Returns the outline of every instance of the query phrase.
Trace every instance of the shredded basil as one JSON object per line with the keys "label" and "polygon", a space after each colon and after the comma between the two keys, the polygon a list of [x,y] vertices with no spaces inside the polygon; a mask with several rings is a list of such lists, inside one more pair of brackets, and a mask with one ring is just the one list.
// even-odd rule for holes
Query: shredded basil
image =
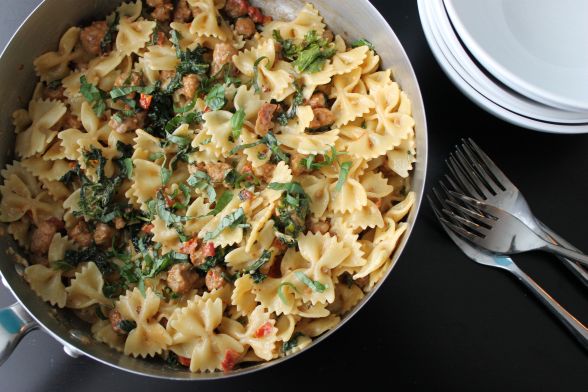
{"label": "shredded basil", "polygon": [[211,210],[207,215],[215,216],[223,210],[231,201],[233,197],[232,193],[228,191],[224,191],[221,195],[216,202],[214,209]]}
{"label": "shredded basil", "polygon": [[211,178],[207,173],[200,171],[196,171],[188,178],[187,182],[189,186],[206,191],[209,199],[209,203],[215,202],[216,198],[216,192],[214,187],[211,183]]}
{"label": "shredded basil", "polygon": [[261,89],[258,83],[258,73],[259,73],[258,69],[258,65],[259,65],[261,61],[265,59],[269,61],[269,60],[266,55],[256,59],[253,65],[254,69],[254,74],[252,79],[252,83],[254,88],[254,91],[259,94],[261,91]]}
{"label": "shredded basil", "polygon": [[210,91],[206,96],[205,101],[207,107],[214,111],[222,109],[226,103],[225,92],[225,88],[223,84],[216,84]]}
{"label": "shredded basil", "polygon": [[314,291],[316,292],[323,293],[326,289],[327,287],[323,284],[317,281],[315,281],[311,279],[305,274],[303,272],[297,271],[296,273],[295,271],[295,276],[303,283]]}
{"label": "shredded basil", "polygon": [[224,216],[221,220],[217,228],[210,232],[205,233],[204,238],[203,236],[204,241],[209,241],[219,236],[224,230],[228,228],[245,227],[250,227],[246,222],[245,212],[244,212],[243,208],[240,208]]}
{"label": "shredded basil", "polygon": [[82,75],[80,78],[81,87],[80,85],[80,92],[87,102],[91,104],[94,111],[97,116],[100,117],[102,116],[106,108],[106,104],[105,100],[108,98],[108,94],[94,85],[88,82],[86,76]]}
{"label": "shredded basil", "polygon": [[278,296],[282,302],[287,306],[288,302],[285,295],[283,291],[283,286],[287,286],[294,290],[294,291],[298,293],[299,292],[295,285],[289,282],[282,282],[278,287],[277,294],[278,292]]}
{"label": "shredded basil", "polygon": [[232,135],[231,135],[234,142],[236,142],[239,138],[244,122],[246,112],[241,108],[240,108],[232,115],[231,120]]}
{"label": "shredded basil", "polygon": [[340,171],[338,180],[335,187],[335,191],[338,192],[342,190],[342,188],[346,181],[349,173],[349,171],[352,165],[352,161],[347,161],[340,164]]}
{"label": "shredded basil", "polygon": [[375,52],[375,49],[372,43],[366,39],[360,39],[356,40],[351,43],[352,48],[354,48],[362,46],[366,46],[371,50]]}

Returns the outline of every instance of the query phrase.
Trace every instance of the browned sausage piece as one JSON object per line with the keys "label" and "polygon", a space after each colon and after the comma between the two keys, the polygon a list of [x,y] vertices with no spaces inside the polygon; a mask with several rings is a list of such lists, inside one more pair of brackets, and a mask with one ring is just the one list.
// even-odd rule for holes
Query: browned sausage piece
{"label": "browned sausage piece", "polygon": [[68,235],[72,240],[78,244],[83,247],[87,247],[92,244],[93,236],[89,231],[86,222],[81,218],[76,225],[68,231]]}
{"label": "browned sausage piece", "polygon": [[49,99],[55,100],[64,101],[67,99],[64,94],[65,88],[61,85],[60,85],[55,88],[50,88],[52,87],[47,86],[44,88],[43,93],[44,98]]}
{"label": "browned sausage piece", "polygon": [[272,180],[274,169],[275,171],[276,166],[275,164],[267,163],[266,163],[258,168],[254,168],[254,171],[255,175],[259,177],[266,182],[268,182]]}
{"label": "browned sausage piece", "polygon": [[222,276],[223,271],[221,267],[215,267],[210,269],[209,269],[206,275],[205,280],[206,286],[209,291],[220,288],[224,286],[225,282],[224,278]]}
{"label": "browned sausage piece", "polygon": [[81,129],[82,125],[82,123],[80,119],[76,116],[70,112],[68,111],[63,117],[63,123],[62,127],[65,129]]}
{"label": "browned sausage piece", "polygon": [[229,17],[234,18],[241,17],[247,15],[249,6],[248,1],[244,0],[227,0],[225,7],[225,11]]}
{"label": "browned sausage piece", "polygon": [[155,8],[151,14],[154,19],[161,22],[165,22],[170,20],[174,8],[172,3],[168,0],[147,0],[148,5]]}
{"label": "browned sausage piece", "polygon": [[221,162],[217,163],[210,163],[206,165],[206,170],[212,181],[213,182],[218,183],[223,182],[225,175],[231,168],[231,167],[228,163]]}
{"label": "browned sausage piece", "polygon": [[313,108],[314,117],[309,126],[310,129],[320,128],[326,126],[333,124],[335,121],[335,116],[329,109],[323,108]]}
{"label": "browned sausage piece", "polygon": [[194,74],[183,76],[182,81],[182,88],[178,90],[178,93],[184,96],[188,100],[192,100],[196,93],[199,85],[199,81],[198,77]]}
{"label": "browned sausage piece", "polygon": [[129,131],[133,131],[139,128],[143,128],[144,121],[146,116],[146,112],[140,112],[135,114],[135,116],[129,117],[125,117],[122,122],[119,122],[115,116],[111,118],[108,125],[117,132],[122,134]]}
{"label": "browned sausage piece", "polygon": [[325,108],[327,103],[327,101],[325,96],[326,95],[321,92],[317,92],[312,95],[308,102],[308,105],[310,105],[312,109],[321,108]]}
{"label": "browned sausage piece", "polygon": [[106,34],[108,30],[108,26],[106,21],[95,21],[89,26],[83,29],[80,35],[80,40],[83,47],[86,51],[92,54],[97,55],[101,54],[101,49],[100,44]]}
{"label": "browned sausage piece", "polygon": [[251,18],[246,17],[244,18],[240,18],[236,20],[235,25],[235,30],[238,34],[242,35],[246,38],[249,38],[254,35],[256,31],[256,27],[255,24]]}
{"label": "browned sausage piece", "polygon": [[94,242],[98,245],[106,245],[111,246],[112,238],[115,232],[114,228],[105,223],[98,223],[95,230],[93,234]]}
{"label": "browned sausage piece", "polygon": [[179,0],[177,3],[174,13],[174,21],[182,23],[190,22],[193,18],[192,10],[190,8],[187,2],[187,0]]}
{"label": "browned sausage piece", "polygon": [[199,278],[198,274],[191,264],[185,263],[180,263],[172,266],[168,272],[167,279],[167,284],[173,292],[180,294],[186,293],[196,286]]}
{"label": "browned sausage piece", "polygon": [[273,116],[275,112],[278,108],[278,104],[263,103],[259,111],[255,126],[255,133],[261,136],[265,136],[274,126],[273,120]]}
{"label": "browned sausage piece", "polygon": [[296,152],[292,152],[290,158],[290,163],[289,165],[292,171],[292,175],[298,176],[306,172],[306,168],[303,166],[302,161],[304,159],[304,155],[300,154]]}
{"label": "browned sausage piece", "polygon": [[237,54],[238,52],[231,44],[225,43],[217,43],[214,48],[213,53],[211,72],[212,75],[215,75],[222,69],[223,65],[231,63],[232,59],[232,56]]}
{"label": "browned sausage piece", "polygon": [[35,228],[31,236],[31,242],[30,249],[31,253],[39,255],[43,255],[47,254],[53,237],[59,228],[52,219],[42,222]]}

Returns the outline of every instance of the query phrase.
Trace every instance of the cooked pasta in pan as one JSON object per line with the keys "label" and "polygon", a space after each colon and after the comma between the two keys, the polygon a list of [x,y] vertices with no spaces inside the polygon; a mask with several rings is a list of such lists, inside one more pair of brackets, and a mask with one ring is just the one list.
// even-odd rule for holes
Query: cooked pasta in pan
{"label": "cooked pasta in pan", "polygon": [[394,80],[390,69],[382,70],[376,50],[365,38],[349,43],[329,30],[316,9],[308,3],[292,21],[278,21],[244,0],[149,0],[124,3],[105,19],[65,31],[56,50],[40,55],[33,64],[40,79],[28,107],[13,114],[17,159],[2,170],[0,219],[20,246],[28,264],[23,276],[41,298],[57,308],[68,308],[90,325],[93,338],[133,357],[160,357],[170,365],[187,367],[194,372],[230,371],[241,364],[271,360],[301,350],[315,338],[334,327],[390,269],[392,255],[408,224],[404,221],[416,197],[410,190],[410,172],[416,159],[414,127],[410,99]]}

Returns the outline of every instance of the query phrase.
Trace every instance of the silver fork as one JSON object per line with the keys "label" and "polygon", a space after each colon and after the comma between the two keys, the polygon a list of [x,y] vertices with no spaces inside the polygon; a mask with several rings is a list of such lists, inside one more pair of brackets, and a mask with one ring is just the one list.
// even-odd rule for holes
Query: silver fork
{"label": "silver fork", "polygon": [[[543,239],[516,217],[498,208],[478,200],[453,191],[449,190],[451,197],[446,199],[446,207],[441,211],[452,220],[449,224],[454,231],[479,247],[495,253],[504,254],[515,254],[535,250],[542,250],[576,260],[581,263],[588,266],[588,255],[559,246]],[[460,204],[453,200],[460,200]]]}
{"label": "silver fork", "polygon": [[[453,178],[449,178],[451,187],[457,191],[501,209],[515,216],[543,239],[557,245],[576,251],[577,249],[550,229],[535,217],[522,193],[507,177],[479,146],[470,138],[462,140],[461,150],[457,146],[455,154],[451,154],[447,163]],[[560,256],[565,265],[588,287],[588,271],[576,262]]]}
{"label": "silver fork", "polygon": [[[572,315],[568,312],[553,298],[515,264],[511,258],[507,256],[494,254],[477,248],[471,245],[454,233],[450,227],[451,223],[443,216],[440,211],[431,198],[427,196],[430,204],[434,212],[441,224],[444,230],[460,249],[471,259],[477,263],[491,267],[499,268],[508,271],[524,284],[564,325],[577,339],[585,349],[588,349],[588,329]],[[435,193],[444,209],[448,209],[447,205],[443,199],[439,199],[439,195]]]}

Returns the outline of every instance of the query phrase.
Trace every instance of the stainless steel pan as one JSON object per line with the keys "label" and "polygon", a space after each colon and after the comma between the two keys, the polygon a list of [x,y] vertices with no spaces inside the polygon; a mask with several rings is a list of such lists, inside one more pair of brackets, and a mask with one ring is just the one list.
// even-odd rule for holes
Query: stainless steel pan
{"label": "stainless steel pan", "polygon": [[[36,296],[22,277],[22,268],[11,253],[10,248],[19,251],[15,243],[6,235],[0,237],[0,270],[3,282],[12,292],[19,301],[10,307],[0,310],[0,363],[7,358],[18,342],[26,333],[39,327],[63,344],[65,352],[74,357],[84,355],[119,369],[142,375],[168,379],[189,380],[219,379],[261,370],[287,360],[290,356],[228,373],[198,374],[169,367],[161,361],[136,359],[116,352],[92,339],[88,326],[68,311],[55,309]],[[103,17],[114,9],[122,0],[45,0],[28,18],[13,37],[0,58],[0,91],[2,95],[0,110],[0,168],[13,159],[14,137],[10,114],[16,109],[26,106],[34,88],[36,78],[32,64],[35,57],[49,50],[55,50],[61,35],[68,27]],[[427,133],[423,103],[418,84],[410,63],[399,41],[386,21],[367,0],[312,0],[332,30],[349,40],[365,37],[374,44],[383,60],[384,67],[391,67],[395,78],[412,100],[415,121],[418,159],[413,174],[412,186],[417,195],[417,201],[408,218],[409,227],[394,255],[394,264],[400,256],[415,223],[424,187],[427,162]],[[268,14],[278,18],[292,18],[305,2],[298,0],[266,0],[252,2],[264,8]],[[314,340],[311,347],[326,339],[366,303],[384,282],[385,277],[344,319],[336,328]]]}

